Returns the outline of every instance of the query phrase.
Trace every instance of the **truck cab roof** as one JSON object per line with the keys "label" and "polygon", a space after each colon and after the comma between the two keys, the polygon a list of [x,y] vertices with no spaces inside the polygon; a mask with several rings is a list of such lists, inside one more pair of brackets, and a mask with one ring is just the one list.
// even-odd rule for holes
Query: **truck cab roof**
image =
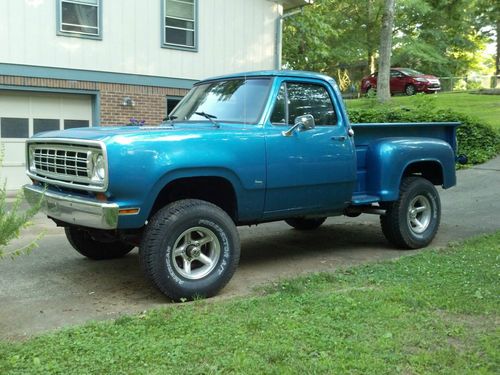
{"label": "truck cab roof", "polygon": [[205,82],[228,79],[231,79],[245,77],[280,77],[301,78],[305,78],[327,80],[332,80],[332,78],[326,75],[314,72],[307,71],[293,70],[264,70],[260,71],[255,71],[238,73],[219,76],[217,76],[202,80],[197,83],[198,84]]}

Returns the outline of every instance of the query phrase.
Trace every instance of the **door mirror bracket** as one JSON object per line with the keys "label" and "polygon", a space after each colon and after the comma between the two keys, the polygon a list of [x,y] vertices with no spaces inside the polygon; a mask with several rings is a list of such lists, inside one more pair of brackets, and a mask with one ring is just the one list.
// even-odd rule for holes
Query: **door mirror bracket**
{"label": "door mirror bracket", "polygon": [[307,115],[298,116],[296,117],[294,125],[289,129],[285,131],[282,131],[282,135],[286,137],[290,137],[296,130],[299,131],[305,131],[310,130],[315,128],[315,124],[314,117],[309,114],[305,114]]}

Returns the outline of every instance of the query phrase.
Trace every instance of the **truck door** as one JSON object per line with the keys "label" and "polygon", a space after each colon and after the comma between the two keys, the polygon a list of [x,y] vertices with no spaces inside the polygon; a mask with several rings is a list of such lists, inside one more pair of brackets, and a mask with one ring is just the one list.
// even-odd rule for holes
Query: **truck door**
{"label": "truck door", "polygon": [[[305,214],[333,213],[341,211],[351,199],[354,187],[356,170],[353,140],[347,134],[346,125],[339,114],[339,106],[332,99],[335,94],[329,85],[321,81],[282,80],[277,82],[279,86],[269,118],[266,124],[267,177],[264,218],[281,217],[285,214]],[[298,130],[287,136],[282,133],[294,125],[295,117],[310,113],[315,119],[315,128],[302,131]]]}

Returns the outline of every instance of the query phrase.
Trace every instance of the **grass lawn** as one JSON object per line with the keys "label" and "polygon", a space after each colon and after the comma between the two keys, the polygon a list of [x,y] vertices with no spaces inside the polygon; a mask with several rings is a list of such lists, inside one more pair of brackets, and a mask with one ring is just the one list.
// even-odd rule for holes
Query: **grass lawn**
{"label": "grass lawn", "polygon": [[[437,107],[440,108],[451,109],[458,112],[473,116],[479,119],[483,122],[492,126],[500,130],[500,95],[483,95],[464,93],[440,93],[435,95],[430,95],[434,100]],[[418,101],[418,97],[394,96],[391,101],[391,105],[402,105],[410,107]],[[367,108],[371,106],[372,100],[363,98],[361,99],[350,99],[345,101],[348,108]]]}
{"label": "grass lawn", "polygon": [[346,374],[498,374],[500,366],[500,332],[499,328],[500,294],[500,232],[440,250],[423,252],[399,260],[346,269],[335,273],[314,275],[280,283],[258,291],[254,296],[224,301],[203,301],[168,307],[138,316],[124,317],[112,322],[93,323],[82,327],[72,328],[19,343],[0,342],[0,374],[54,373],[75,374],[93,373],[98,374],[234,373],[255,374],[309,373]]}

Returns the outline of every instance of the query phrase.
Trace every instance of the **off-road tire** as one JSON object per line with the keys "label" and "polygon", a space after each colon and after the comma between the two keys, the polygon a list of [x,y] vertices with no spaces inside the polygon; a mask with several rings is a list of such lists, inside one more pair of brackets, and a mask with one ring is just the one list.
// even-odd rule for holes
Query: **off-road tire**
{"label": "off-road tire", "polygon": [[313,230],[318,228],[325,222],[326,218],[327,217],[322,217],[318,218],[293,218],[285,220],[286,223],[292,227],[298,230],[302,230],[304,231],[309,230]]}
{"label": "off-road tire", "polygon": [[124,256],[130,252],[134,247],[134,246],[118,240],[112,241],[99,241],[93,238],[90,233],[86,230],[75,227],[66,227],[65,230],[66,237],[71,245],[77,252],[86,257],[95,260],[105,260],[119,258]]}
{"label": "off-road tire", "polygon": [[[407,177],[403,179],[400,188],[400,195],[398,201],[387,203],[382,207],[386,208],[386,213],[380,217],[382,230],[387,240],[397,247],[403,249],[415,249],[425,247],[432,241],[436,234],[440,223],[441,207],[439,195],[433,184],[427,180],[421,177]],[[415,222],[421,222],[426,225],[416,226]],[[421,208],[423,211],[417,213]]]}
{"label": "off-road tire", "polygon": [[[141,241],[139,254],[142,268],[145,274],[160,291],[174,301],[191,300],[199,297],[203,298],[214,296],[226,285],[233,275],[239,262],[240,252],[240,244],[238,232],[234,223],[227,213],[217,206],[206,201],[191,199],[187,199],[174,202],[159,210],[149,221]],[[204,234],[209,233],[212,240],[206,244],[210,249],[206,251],[205,245],[188,245],[192,239],[192,235],[199,233]],[[213,257],[213,263],[209,266],[194,258],[195,249],[197,254],[207,251],[214,255],[218,246],[219,255]],[[195,278],[195,273],[204,267],[208,267],[206,276],[202,274]],[[198,269],[192,269],[194,262]],[[185,262],[189,262],[189,271],[187,266]],[[193,252],[188,254],[189,247]],[[212,259],[209,253],[208,258]]]}

